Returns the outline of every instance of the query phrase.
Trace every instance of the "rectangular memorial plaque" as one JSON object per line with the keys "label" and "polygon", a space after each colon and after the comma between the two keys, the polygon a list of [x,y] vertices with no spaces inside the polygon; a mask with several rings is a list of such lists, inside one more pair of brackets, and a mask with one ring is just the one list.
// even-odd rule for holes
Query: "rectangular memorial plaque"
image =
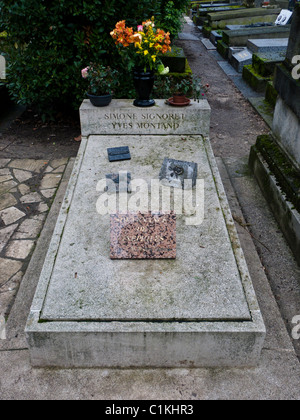
{"label": "rectangular memorial plaque", "polygon": [[109,161],[111,162],[125,160],[130,160],[131,158],[131,157],[128,145],[123,147],[109,148],[107,149]]}
{"label": "rectangular memorial plaque", "polygon": [[159,176],[160,181],[162,185],[178,188],[188,189],[192,188],[196,185],[197,173],[197,164],[193,162],[182,161],[173,159],[165,158],[162,165]]}
{"label": "rectangular memorial plaque", "polygon": [[160,213],[156,214],[148,213],[143,214],[141,213],[115,214],[111,215],[111,242],[110,259],[176,259],[176,216],[173,212],[166,214]]}

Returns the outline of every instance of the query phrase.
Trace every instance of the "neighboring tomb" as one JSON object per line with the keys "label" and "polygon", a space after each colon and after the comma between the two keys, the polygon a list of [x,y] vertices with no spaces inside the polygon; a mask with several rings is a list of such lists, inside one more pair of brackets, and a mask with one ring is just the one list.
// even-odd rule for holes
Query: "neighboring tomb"
{"label": "neighboring tomb", "polygon": [[294,57],[299,55],[300,49],[300,5],[297,5],[294,12],[286,58],[283,64],[277,65],[274,83],[278,96],[274,113],[272,134],[268,136],[262,136],[258,138],[256,146],[252,148],[250,158],[250,165],[268,201],[281,228],[299,264],[300,262],[300,200],[299,196],[300,186],[300,82],[294,73],[295,64]]}

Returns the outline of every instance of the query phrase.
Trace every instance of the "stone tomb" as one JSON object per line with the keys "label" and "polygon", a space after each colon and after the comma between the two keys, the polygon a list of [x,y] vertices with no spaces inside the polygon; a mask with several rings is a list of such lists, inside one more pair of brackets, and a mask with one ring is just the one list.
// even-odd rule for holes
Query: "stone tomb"
{"label": "stone tomb", "polygon": [[[169,107],[163,100],[157,100],[155,108],[143,109],[135,108],[130,101],[113,101],[110,107],[95,108],[85,100],[80,111],[83,137],[80,149],[43,268],[26,327],[32,365],[37,366],[84,367],[192,367],[254,366],[258,363],[265,336],[265,328],[216,164],[209,142],[210,108],[206,99],[183,109]],[[159,225],[168,231],[169,248],[176,251],[172,258],[110,259],[111,233],[111,214],[117,214],[112,200],[106,213],[103,206],[107,175],[127,170],[131,175],[131,194],[107,195],[112,199],[122,201],[124,222],[134,207],[147,217],[147,209],[153,213],[152,217],[171,217],[166,226],[162,218]],[[158,178],[165,157],[179,161],[197,163],[197,184],[192,191],[195,203],[194,212],[186,211],[184,194],[191,194],[191,190],[162,186]],[[129,146],[132,160],[113,162],[108,161],[107,148]],[[165,216],[168,199],[172,194],[182,198],[183,206],[176,205],[176,215]],[[154,128],[144,127],[143,123],[154,124]],[[158,191],[152,188],[154,180],[159,187]],[[148,222],[139,224],[147,229]],[[140,195],[142,185],[146,194]]]}

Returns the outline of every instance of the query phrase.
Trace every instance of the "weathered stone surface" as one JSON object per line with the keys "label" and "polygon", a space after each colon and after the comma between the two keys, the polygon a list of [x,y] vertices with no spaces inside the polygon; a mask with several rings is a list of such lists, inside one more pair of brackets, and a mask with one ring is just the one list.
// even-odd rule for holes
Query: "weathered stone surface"
{"label": "weathered stone surface", "polygon": [[249,39],[247,43],[247,45],[248,49],[254,53],[266,53],[270,52],[285,53],[287,49],[288,43],[288,38],[275,38],[271,39]]}
{"label": "weathered stone surface", "polygon": [[56,189],[57,188],[53,188],[51,189],[45,189],[40,191],[40,192],[45,198],[49,198],[53,197],[54,193],[55,195]]}
{"label": "weathered stone surface", "polygon": [[48,174],[44,175],[43,179],[42,179],[40,187],[42,190],[45,189],[49,189],[56,188],[58,185],[61,179],[61,175],[60,175],[52,173],[50,174]]}
{"label": "weathered stone surface", "polygon": [[80,108],[82,136],[86,136],[100,133],[104,135],[142,135],[153,134],[170,135],[193,134],[209,136],[210,111],[210,106],[206,100],[201,100],[198,102],[192,101],[190,106],[182,108],[175,107],[165,104],[165,100],[156,100],[156,105],[152,108],[138,108],[132,105],[132,100],[113,100],[109,107],[101,108],[97,108],[92,105],[89,100],[85,100]]}
{"label": "weathered stone surface", "polygon": [[60,159],[56,159],[51,161],[50,164],[53,169],[58,169],[56,168],[61,167],[67,164],[68,160],[67,158],[62,158]]}
{"label": "weathered stone surface", "polygon": [[20,184],[18,187],[18,189],[21,195],[23,196],[30,193],[30,187],[25,184]]}
{"label": "weathered stone surface", "polygon": [[41,202],[42,200],[41,196],[36,192],[32,192],[34,193],[27,194],[21,197],[20,201],[23,203],[32,203]]}
{"label": "weathered stone surface", "polygon": [[43,160],[25,159],[16,159],[11,162],[10,162],[8,166],[12,168],[23,170],[31,172],[40,172],[43,167],[47,164],[47,162]]}
{"label": "weathered stone surface", "polygon": [[38,205],[38,206],[37,210],[41,213],[44,213],[48,211],[49,209],[48,205],[46,203],[42,202]]}
{"label": "weathered stone surface", "polygon": [[30,240],[14,240],[12,241],[11,241],[6,251],[5,255],[10,258],[21,259],[26,259],[30,253],[34,245],[34,241]]}
{"label": "weathered stone surface", "polygon": [[[95,210],[100,195],[96,188],[101,179],[106,186],[105,174],[118,172],[121,163],[108,163],[106,148],[120,146],[124,140],[123,136],[91,136],[87,141],[83,139],[75,171],[71,179],[45,263],[26,328],[33,365],[77,366],[249,366],[257,362],[264,339],[265,330],[244,258],[234,228],[226,198],[208,141],[200,136],[185,136],[185,141],[179,136],[127,136],[126,141],[132,151],[132,160],[125,163],[133,178],[145,179],[148,185],[151,179],[157,179],[164,155],[198,163],[199,171],[198,177],[205,180],[205,210],[203,224],[186,224],[191,219],[183,214],[177,216],[177,260],[113,261],[109,259],[110,244],[109,235],[109,214],[103,216]],[[70,352],[63,351],[67,339]]]}
{"label": "weathered stone surface", "polygon": [[25,213],[19,210],[15,207],[11,207],[4,210],[0,211],[0,217],[3,221],[5,225],[8,225],[14,223],[20,219],[25,216]]}
{"label": "weathered stone surface", "polygon": [[279,97],[277,101],[274,113],[273,124],[273,131],[277,138],[279,142],[287,153],[297,165],[300,169],[300,128],[299,119],[297,116],[285,102]]}
{"label": "weathered stone surface", "polygon": [[6,166],[10,161],[10,159],[8,159],[0,158],[0,167],[2,168]]}
{"label": "weathered stone surface", "polygon": [[0,210],[2,210],[15,205],[16,203],[17,205],[17,201],[13,195],[9,193],[8,193],[0,196]]}
{"label": "weathered stone surface", "polygon": [[12,236],[18,225],[19,224],[16,224],[0,229],[0,253],[10,238]]}
{"label": "weathered stone surface", "polygon": [[[7,182],[0,183],[0,195],[10,192],[14,192],[17,185],[17,183],[11,179],[12,180],[5,181]],[[0,199],[1,201],[2,199],[2,198]]]}
{"label": "weathered stone surface", "polygon": [[43,224],[44,219],[45,218],[41,215],[37,216],[33,217],[35,218],[28,219],[22,222],[20,226],[14,236],[14,239],[27,239],[36,238],[40,232]]}
{"label": "weathered stone surface", "polygon": [[20,182],[24,182],[31,178],[32,178],[33,174],[31,172],[17,169],[14,169],[13,172],[16,179]]}
{"label": "weathered stone surface", "polygon": [[0,279],[0,285],[2,285],[9,279],[13,276],[20,270],[22,266],[22,262],[13,260],[3,259],[5,258],[0,258],[0,270],[1,274]]}
{"label": "weathered stone surface", "polygon": [[284,38],[288,38],[290,30],[290,25],[282,27],[278,27],[252,28],[248,28],[237,30],[225,30],[223,33],[223,42],[229,46],[246,46],[249,39],[263,39]]}

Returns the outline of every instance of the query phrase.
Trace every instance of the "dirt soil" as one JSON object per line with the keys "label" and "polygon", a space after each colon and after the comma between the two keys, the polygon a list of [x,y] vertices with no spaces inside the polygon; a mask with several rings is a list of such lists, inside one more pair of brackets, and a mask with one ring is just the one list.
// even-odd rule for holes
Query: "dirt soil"
{"label": "dirt soil", "polygon": [[40,117],[31,110],[29,108],[19,117],[14,120],[0,135],[0,154],[1,158],[16,158],[45,159],[50,160],[65,157],[73,157],[77,155],[80,142],[73,140],[80,135],[80,127],[79,116],[75,115],[59,115],[55,122],[43,122]]}

